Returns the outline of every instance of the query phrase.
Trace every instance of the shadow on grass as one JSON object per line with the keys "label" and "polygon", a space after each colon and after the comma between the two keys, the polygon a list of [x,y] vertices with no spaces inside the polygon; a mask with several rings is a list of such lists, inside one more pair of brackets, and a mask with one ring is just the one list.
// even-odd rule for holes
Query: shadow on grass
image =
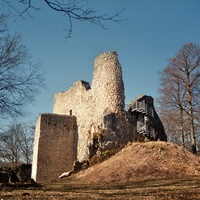
{"label": "shadow on grass", "polygon": [[[120,184],[101,184],[96,185],[92,184],[88,185],[72,183],[68,182],[58,182],[49,184],[39,185],[34,185],[30,184],[24,185],[4,185],[8,189],[9,187],[11,191],[8,195],[12,196],[12,190],[14,191],[19,190],[21,197],[26,198],[43,199],[49,196],[49,197],[53,195],[55,199],[109,199],[140,199],[157,200],[172,199],[181,200],[200,199],[200,177],[190,177],[190,178],[151,180],[142,181]],[[40,196],[42,197],[38,196],[40,191]]]}

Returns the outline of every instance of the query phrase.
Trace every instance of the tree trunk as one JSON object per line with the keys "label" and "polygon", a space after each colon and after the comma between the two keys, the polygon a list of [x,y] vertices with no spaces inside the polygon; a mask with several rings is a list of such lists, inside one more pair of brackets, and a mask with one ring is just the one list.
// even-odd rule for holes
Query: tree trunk
{"label": "tree trunk", "polygon": [[191,140],[192,152],[193,154],[197,154],[196,143],[196,137],[194,125],[193,110],[192,103],[190,102],[189,116],[190,130],[190,136]]}

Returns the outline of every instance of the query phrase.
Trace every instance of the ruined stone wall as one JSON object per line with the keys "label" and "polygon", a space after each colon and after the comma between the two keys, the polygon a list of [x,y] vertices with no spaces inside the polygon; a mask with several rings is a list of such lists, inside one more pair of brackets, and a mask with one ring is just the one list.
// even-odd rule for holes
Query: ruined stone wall
{"label": "ruined stone wall", "polygon": [[[120,64],[118,60],[117,52],[107,52],[100,55],[95,59],[94,66],[94,70],[92,84],[91,88],[85,81],[79,81],[74,84],[70,89],[65,92],[60,92],[55,95],[54,107],[53,112],[60,114],[70,114],[70,112],[77,117],[78,131],[79,138],[78,141],[78,160],[81,161],[88,158],[90,153],[89,150],[89,146],[93,145],[93,140],[94,136],[100,132],[104,131],[104,146],[107,144],[113,146],[113,144],[118,146],[119,138],[119,134],[122,139],[122,135],[125,134],[125,127],[124,94],[124,85],[122,77],[122,73]],[[117,122],[113,126],[113,121]]]}
{"label": "ruined stone wall", "polygon": [[32,168],[32,177],[35,181],[40,182],[48,182],[58,180],[58,178],[63,172],[68,171],[72,169],[73,163],[77,158],[77,139],[78,141],[77,128],[76,117],[74,116],[61,115],[49,114],[42,114],[39,118],[36,125],[36,131],[35,135],[34,148]]}
{"label": "ruined stone wall", "polygon": [[55,94],[54,103],[54,113],[65,114],[69,115],[73,115],[77,116],[79,113],[79,111],[77,110],[81,109],[81,106],[83,106],[89,103],[90,99],[90,84],[84,81],[77,81],[71,88],[64,92],[59,92]]}
{"label": "ruined stone wall", "polygon": [[92,95],[92,91],[88,83],[84,81],[77,81],[71,88],[65,92],[60,92],[55,94],[54,105],[53,112],[59,114],[75,115],[77,117],[78,133],[78,160],[83,160],[87,157],[88,153],[88,130],[92,120],[94,111],[94,104]]}

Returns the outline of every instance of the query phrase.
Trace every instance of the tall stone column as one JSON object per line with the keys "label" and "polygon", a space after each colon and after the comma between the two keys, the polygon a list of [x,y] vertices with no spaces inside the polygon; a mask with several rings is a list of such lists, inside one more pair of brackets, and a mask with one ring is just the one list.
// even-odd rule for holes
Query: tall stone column
{"label": "tall stone column", "polygon": [[124,103],[125,99],[124,92],[124,84],[123,82],[121,66],[118,60],[118,56],[116,52],[107,52],[100,55],[95,59],[94,66],[93,79],[92,84],[92,88],[96,104],[96,113],[102,115],[102,113],[107,114],[109,114],[113,112],[116,113],[120,112],[124,110]]}

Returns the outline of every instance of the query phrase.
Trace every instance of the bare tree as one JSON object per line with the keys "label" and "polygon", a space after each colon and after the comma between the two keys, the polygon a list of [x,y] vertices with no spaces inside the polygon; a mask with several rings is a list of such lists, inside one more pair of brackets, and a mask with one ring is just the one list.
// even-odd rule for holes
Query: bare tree
{"label": "bare tree", "polygon": [[21,163],[30,163],[32,159],[33,139],[34,137],[33,130],[30,126],[19,124],[13,124],[8,127],[8,130],[5,131],[0,134],[0,159],[4,161],[6,163],[10,163],[11,167],[19,165]]}
{"label": "bare tree", "polygon": [[178,114],[180,119],[180,126],[182,130],[182,144],[184,137],[184,131],[187,132],[187,129],[185,125],[189,126],[190,135],[190,139],[193,153],[196,153],[196,137],[197,133],[196,132],[195,121],[197,121],[199,117],[196,113],[199,112],[200,78],[200,70],[199,72],[200,64],[200,46],[190,43],[185,44],[175,56],[175,57],[169,59],[169,65],[163,71],[161,78],[161,87],[160,91],[162,95],[161,101],[166,105],[171,105],[171,109],[178,108],[179,112]]}
{"label": "bare tree", "polygon": [[185,88],[185,90],[187,94],[186,102],[187,102],[185,109],[188,115],[189,124],[190,128],[191,142],[193,148],[193,152],[196,153],[196,135],[194,123],[195,119],[194,116],[195,108],[199,103],[198,98],[199,100],[200,82],[200,70],[199,72],[200,66],[200,49],[199,45],[195,45],[191,43],[187,44],[185,44],[182,48],[177,54],[175,58],[170,59],[170,65],[179,71],[182,76],[180,76],[180,80],[182,81]]}
{"label": "bare tree", "polygon": [[168,66],[162,71],[160,79],[161,87],[158,91],[162,94],[159,100],[159,103],[162,108],[162,114],[161,112],[162,117],[169,123],[174,125],[172,126],[177,130],[173,130],[177,133],[178,132],[180,136],[181,144],[184,148],[185,145],[184,136],[185,127],[184,129],[184,111],[185,99],[186,93],[182,84],[179,77],[180,76],[179,71],[176,70],[170,66]]}
{"label": "bare tree", "polygon": [[11,164],[11,167],[16,166],[19,164],[20,158],[20,144],[19,142],[20,138],[20,134],[21,130],[19,129],[22,127],[16,126],[10,126],[8,130],[0,135],[0,142],[1,146],[0,150],[1,156],[4,160],[6,162]]}
{"label": "bare tree", "polygon": [[1,116],[0,118],[4,118],[8,116],[24,115],[25,107],[28,104],[32,103],[36,94],[37,94],[42,87],[45,87],[44,81],[44,77],[40,67],[40,63],[33,63],[27,49],[25,45],[22,44],[20,36],[16,34],[12,36],[6,30],[4,24],[6,19],[3,14],[1,19],[0,17],[0,27],[2,26],[0,34],[0,95],[0,110]]}
{"label": "bare tree", "polygon": [[33,148],[34,138],[35,127],[33,126],[24,125],[24,126],[21,124],[18,125],[21,126],[22,126],[22,130],[20,134],[20,139],[19,141],[21,149],[21,160],[27,164],[31,163],[32,161]]}
{"label": "bare tree", "polygon": [[122,13],[124,9],[121,10],[112,15],[102,14],[97,14],[97,10],[94,9],[90,7],[88,1],[78,0],[44,0],[40,1],[30,0],[23,0],[19,1],[19,4],[23,7],[20,11],[13,6],[14,1],[12,0],[3,0],[6,4],[13,8],[19,15],[19,16],[24,17],[26,14],[31,17],[32,16],[31,11],[33,10],[37,10],[37,11],[41,9],[40,4],[44,3],[53,11],[63,14],[63,16],[67,17],[69,24],[67,38],[71,36],[72,32],[73,21],[75,21],[88,22],[99,26],[103,28],[103,29],[107,29],[106,28],[103,22],[108,21],[116,22],[117,23],[123,20],[121,17],[121,13]]}
{"label": "bare tree", "polygon": [[0,34],[4,33],[7,29],[6,23],[7,15],[3,13],[1,13],[0,16]]}

